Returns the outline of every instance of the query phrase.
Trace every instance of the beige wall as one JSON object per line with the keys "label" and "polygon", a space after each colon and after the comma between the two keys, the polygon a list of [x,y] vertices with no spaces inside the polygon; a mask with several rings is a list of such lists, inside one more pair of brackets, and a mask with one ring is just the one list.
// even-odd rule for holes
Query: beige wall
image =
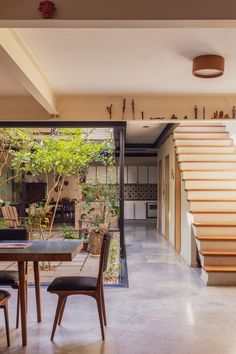
{"label": "beige wall", "polygon": [[[0,97],[0,120],[52,120],[56,121],[67,120],[84,121],[88,120],[103,121],[110,120],[106,108],[113,103],[113,113],[112,120],[116,121],[121,120],[122,101],[125,96],[71,96],[58,98],[58,110],[61,117],[53,119],[34,99],[29,96],[24,96],[20,97]],[[194,120],[194,106],[198,104],[199,114],[199,119],[202,119],[202,107],[205,106],[207,119],[212,117],[214,110],[223,111],[231,116],[233,105],[236,105],[236,96],[230,95],[226,96],[222,95],[216,95],[212,96],[208,95],[190,96],[191,95],[179,96],[157,95],[155,96],[140,96],[126,97],[127,101],[127,110],[125,116],[125,120],[132,120],[131,107],[131,99],[134,98],[136,107],[136,120],[141,120],[141,112],[144,111],[145,120],[149,120],[152,117],[160,117],[164,116],[167,122],[177,122],[183,119],[185,115]],[[174,113],[180,120],[169,120]]]}
{"label": "beige wall", "polygon": [[[158,150],[158,165],[156,166],[159,166],[159,161],[162,160],[162,216],[162,234],[165,235],[165,158],[168,154],[169,156],[170,160],[170,172],[169,189],[170,199],[169,206],[170,204],[169,224],[170,222],[169,231],[169,236],[170,234],[169,240],[172,245],[174,245],[174,226],[175,200],[175,196],[174,192],[175,188],[175,184],[173,178],[171,178],[172,173],[171,172],[171,171],[175,171],[175,151],[174,147],[173,136],[171,135],[166,141]],[[159,176],[159,172],[158,170],[158,174]],[[158,207],[159,209],[159,204]]]}
{"label": "beige wall", "polygon": [[[162,235],[165,235],[165,158],[169,153],[170,161],[170,178],[169,182],[170,190],[170,199],[169,230],[169,241],[174,248],[175,238],[175,180],[173,177],[175,174],[175,146],[172,134],[166,141],[158,150],[158,164],[161,159],[162,161],[162,184],[163,188],[162,195]],[[191,216],[189,212],[189,203],[187,200],[187,193],[185,190],[184,183],[182,180],[181,185],[181,250],[180,255],[187,264],[192,266],[196,266],[196,245],[193,235],[192,237]]]}

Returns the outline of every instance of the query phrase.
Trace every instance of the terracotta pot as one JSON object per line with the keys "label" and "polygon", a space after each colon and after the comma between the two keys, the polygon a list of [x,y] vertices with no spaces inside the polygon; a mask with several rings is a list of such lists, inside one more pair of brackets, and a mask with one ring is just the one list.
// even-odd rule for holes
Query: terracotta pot
{"label": "terracotta pot", "polygon": [[101,251],[101,248],[104,234],[99,232],[91,231],[91,232],[89,236],[89,250],[91,254],[96,255],[100,255]]}

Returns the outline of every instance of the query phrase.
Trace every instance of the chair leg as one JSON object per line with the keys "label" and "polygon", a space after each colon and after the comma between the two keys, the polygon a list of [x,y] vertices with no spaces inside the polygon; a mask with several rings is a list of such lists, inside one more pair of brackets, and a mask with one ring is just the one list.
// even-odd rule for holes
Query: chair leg
{"label": "chair leg", "polygon": [[58,323],[59,327],[61,324],[62,319],[64,312],[65,308],[67,299],[67,297],[65,297],[64,300],[61,310]]}
{"label": "chair leg", "polygon": [[101,297],[102,307],[103,315],[104,325],[107,326],[106,314],[105,303],[104,294],[104,290],[102,286],[101,291]]}
{"label": "chair leg", "polygon": [[59,318],[62,308],[65,298],[64,296],[59,296],[58,299],[57,307],[55,315],[53,327],[51,335],[51,340],[53,340],[55,333],[56,329],[59,319]]}
{"label": "chair leg", "polygon": [[5,321],[6,332],[7,340],[7,344],[9,348],[10,345],[10,337],[9,324],[8,309],[8,305],[7,303],[3,306]]}
{"label": "chair leg", "polygon": [[17,291],[17,303],[16,318],[16,330],[19,326],[19,315],[20,305],[19,307],[20,303],[19,290],[18,288]]}
{"label": "chair leg", "polygon": [[97,305],[99,317],[101,332],[102,336],[102,340],[105,340],[104,326],[103,323],[103,317],[102,302],[100,294],[98,295],[100,296],[96,297],[96,299]]}

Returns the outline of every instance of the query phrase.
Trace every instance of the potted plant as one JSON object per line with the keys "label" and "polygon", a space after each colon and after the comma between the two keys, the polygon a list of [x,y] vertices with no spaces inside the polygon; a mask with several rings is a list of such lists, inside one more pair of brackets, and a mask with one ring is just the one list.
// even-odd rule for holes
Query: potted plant
{"label": "potted plant", "polygon": [[85,251],[87,251],[88,243],[88,234],[84,228],[83,232],[81,234],[71,226],[64,224],[65,225],[58,230],[62,231],[64,239],[71,240],[77,240],[79,239],[83,241],[83,246],[82,250]]}
{"label": "potted plant", "polygon": [[89,238],[89,249],[91,253],[95,255],[100,254],[103,235],[108,232],[110,225],[112,217],[117,216],[119,212],[119,208],[117,204],[117,190],[115,185],[111,184],[99,184],[91,185],[87,184],[83,186],[82,192],[84,204],[83,205],[83,209],[84,213],[81,215],[81,219],[89,224],[88,228]]}

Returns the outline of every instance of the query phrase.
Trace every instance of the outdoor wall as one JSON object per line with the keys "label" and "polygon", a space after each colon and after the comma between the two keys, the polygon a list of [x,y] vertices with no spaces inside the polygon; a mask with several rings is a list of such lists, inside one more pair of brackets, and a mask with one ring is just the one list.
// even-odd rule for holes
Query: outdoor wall
{"label": "outdoor wall", "polygon": [[[4,201],[11,201],[12,197],[12,185],[11,181],[9,181],[0,186],[0,199]],[[1,180],[3,181],[7,180],[8,177],[9,179],[9,174],[10,172],[8,168],[6,167],[4,167],[2,173]]]}

